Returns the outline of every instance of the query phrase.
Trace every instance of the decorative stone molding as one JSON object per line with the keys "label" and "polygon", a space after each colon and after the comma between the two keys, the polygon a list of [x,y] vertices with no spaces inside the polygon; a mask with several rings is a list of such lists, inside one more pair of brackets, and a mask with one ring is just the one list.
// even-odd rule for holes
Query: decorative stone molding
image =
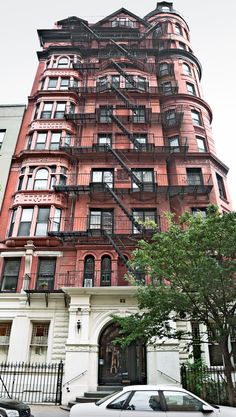
{"label": "decorative stone molding", "polygon": [[45,129],[49,130],[54,129],[67,130],[71,130],[71,126],[68,122],[64,121],[56,121],[48,122],[38,121],[34,121],[36,122],[32,122],[31,125],[30,130],[41,130],[39,129],[45,130]]}
{"label": "decorative stone molding", "polygon": [[13,206],[17,205],[32,204],[41,204],[60,205],[64,206],[66,204],[64,195],[55,194],[55,193],[50,194],[46,192],[36,194],[34,190],[34,193],[17,193],[14,198]]}

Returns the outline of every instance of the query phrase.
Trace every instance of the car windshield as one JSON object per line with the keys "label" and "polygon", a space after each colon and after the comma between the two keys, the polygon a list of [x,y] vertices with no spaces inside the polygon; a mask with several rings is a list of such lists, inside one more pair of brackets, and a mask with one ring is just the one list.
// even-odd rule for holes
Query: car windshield
{"label": "car windshield", "polygon": [[122,390],[118,390],[112,393],[97,401],[97,402],[94,404],[98,406],[107,400],[111,398],[116,394],[121,391],[123,390],[121,389]]}

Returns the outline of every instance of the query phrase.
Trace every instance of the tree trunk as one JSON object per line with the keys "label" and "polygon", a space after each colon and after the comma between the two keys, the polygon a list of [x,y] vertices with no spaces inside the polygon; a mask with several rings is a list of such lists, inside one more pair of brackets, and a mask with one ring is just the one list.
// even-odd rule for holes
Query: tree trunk
{"label": "tree trunk", "polygon": [[226,389],[227,389],[228,396],[229,400],[229,404],[236,407],[236,395],[234,386],[232,378],[232,373],[234,369],[232,365],[228,346],[228,340],[224,343],[220,344],[221,349],[224,360],[224,372],[226,377],[227,385]]}

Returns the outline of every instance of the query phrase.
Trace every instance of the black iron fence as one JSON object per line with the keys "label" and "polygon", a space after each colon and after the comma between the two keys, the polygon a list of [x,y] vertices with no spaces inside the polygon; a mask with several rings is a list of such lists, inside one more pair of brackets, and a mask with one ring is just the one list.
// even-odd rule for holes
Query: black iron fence
{"label": "black iron fence", "polygon": [[58,363],[8,363],[0,363],[0,397],[6,397],[20,400],[29,403],[48,403],[61,404],[62,390],[62,380],[64,367],[62,362]]}
{"label": "black iron fence", "polygon": [[[181,368],[181,381],[183,388],[187,389],[208,402],[214,404],[225,405],[229,405],[229,400],[227,390],[227,383],[223,368],[217,367],[212,367],[208,368],[203,365],[195,368],[194,366],[182,365]],[[232,374],[233,383],[236,391],[236,370]]]}

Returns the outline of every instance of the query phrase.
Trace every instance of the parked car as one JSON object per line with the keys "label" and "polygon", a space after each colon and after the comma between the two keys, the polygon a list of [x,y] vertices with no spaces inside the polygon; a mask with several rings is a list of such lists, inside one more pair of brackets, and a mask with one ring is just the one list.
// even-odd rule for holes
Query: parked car
{"label": "parked car", "polygon": [[33,417],[29,406],[21,401],[16,400],[7,398],[0,398],[0,417]]}
{"label": "parked car", "polygon": [[94,403],[78,403],[71,408],[70,417],[94,417],[98,416],[109,417],[150,417],[154,416],[169,417],[200,417],[208,415],[211,417],[236,417],[236,408],[222,406],[213,406],[204,401],[193,394],[177,386],[163,385],[140,385],[138,386],[126,386],[120,391],[112,394]]}

